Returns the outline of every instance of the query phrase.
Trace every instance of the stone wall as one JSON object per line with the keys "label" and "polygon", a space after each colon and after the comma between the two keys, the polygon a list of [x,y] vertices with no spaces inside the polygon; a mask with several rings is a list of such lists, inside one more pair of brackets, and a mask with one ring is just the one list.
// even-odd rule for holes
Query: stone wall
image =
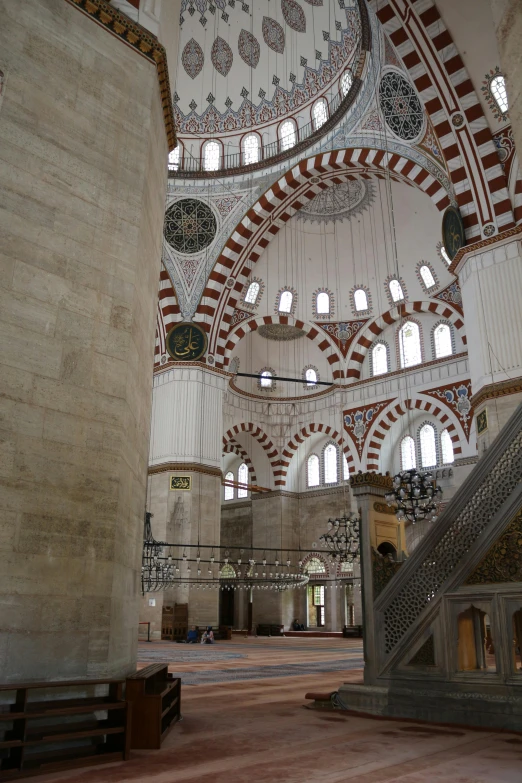
{"label": "stone wall", "polygon": [[4,1],[0,31],[0,68],[6,76],[0,114],[0,177],[3,196],[0,214],[1,466],[0,542],[3,565],[0,577],[0,681],[122,675],[134,668],[136,658],[139,576],[149,433],[153,347],[165,193],[167,145],[156,67],[63,0]]}

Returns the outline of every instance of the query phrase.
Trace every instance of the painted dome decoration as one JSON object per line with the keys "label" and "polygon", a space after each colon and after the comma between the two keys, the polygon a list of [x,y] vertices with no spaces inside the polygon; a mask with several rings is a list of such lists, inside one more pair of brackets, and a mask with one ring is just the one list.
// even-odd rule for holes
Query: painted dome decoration
{"label": "painted dome decoration", "polygon": [[265,42],[271,49],[277,53],[281,53],[284,51],[285,43],[285,37],[284,30],[278,22],[271,18],[265,16],[263,19],[262,26],[263,38]]}
{"label": "painted dome decoration", "polygon": [[306,18],[303,10],[296,0],[281,0],[282,13],[286,23],[294,30],[302,33],[306,32]]}
{"label": "painted dome decoration", "polygon": [[227,76],[232,66],[233,60],[233,53],[230,47],[224,39],[218,36],[213,43],[211,51],[211,60],[216,70],[223,76]]}
{"label": "painted dome decoration", "polygon": [[251,33],[244,29],[243,29],[239,35],[238,44],[239,53],[244,62],[252,68],[256,68],[259,62],[260,56],[260,46],[256,38]]}
{"label": "painted dome decoration", "polygon": [[203,51],[195,39],[193,37],[186,45],[183,50],[182,57],[182,64],[187,74],[194,80],[202,70],[204,62],[204,56]]}

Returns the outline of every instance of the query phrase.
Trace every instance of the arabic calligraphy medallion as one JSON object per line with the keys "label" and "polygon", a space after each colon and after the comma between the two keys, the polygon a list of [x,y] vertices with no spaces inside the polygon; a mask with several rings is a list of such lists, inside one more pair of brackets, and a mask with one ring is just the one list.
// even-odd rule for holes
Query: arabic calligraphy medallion
{"label": "arabic calligraphy medallion", "polygon": [[205,331],[198,324],[190,322],[183,322],[174,325],[167,335],[166,340],[167,351],[175,361],[196,361],[202,358],[206,351],[207,347],[207,336]]}
{"label": "arabic calligraphy medallion", "polygon": [[443,217],[442,226],[442,237],[444,247],[450,259],[453,260],[459,249],[466,244],[464,228],[461,216],[459,210],[451,206],[446,209]]}

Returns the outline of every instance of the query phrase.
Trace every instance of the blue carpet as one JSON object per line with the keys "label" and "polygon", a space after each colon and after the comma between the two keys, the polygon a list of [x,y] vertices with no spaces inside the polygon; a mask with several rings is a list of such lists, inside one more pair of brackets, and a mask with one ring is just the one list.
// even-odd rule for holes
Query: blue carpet
{"label": "blue carpet", "polygon": [[199,685],[244,680],[255,680],[273,678],[280,678],[315,674],[356,669],[362,669],[364,665],[362,655],[351,659],[345,658],[338,660],[322,662],[312,662],[308,664],[292,664],[268,666],[249,667],[233,670],[214,670],[195,672],[173,672],[174,677],[180,677],[183,685]]}

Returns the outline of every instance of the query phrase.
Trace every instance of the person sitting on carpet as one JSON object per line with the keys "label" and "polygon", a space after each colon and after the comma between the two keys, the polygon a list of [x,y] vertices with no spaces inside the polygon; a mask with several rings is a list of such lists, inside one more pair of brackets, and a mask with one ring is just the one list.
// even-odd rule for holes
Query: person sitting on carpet
{"label": "person sitting on carpet", "polygon": [[198,636],[198,632],[196,628],[196,626],[192,626],[190,630],[188,631],[186,643],[191,644],[197,643]]}
{"label": "person sitting on carpet", "polygon": [[305,630],[305,626],[304,625],[299,623],[298,619],[296,617],[293,622],[293,630],[296,631],[303,631]]}
{"label": "person sitting on carpet", "polygon": [[204,632],[201,639],[201,643],[204,644],[214,644],[215,641],[213,631],[211,626],[208,626],[206,630]]}

